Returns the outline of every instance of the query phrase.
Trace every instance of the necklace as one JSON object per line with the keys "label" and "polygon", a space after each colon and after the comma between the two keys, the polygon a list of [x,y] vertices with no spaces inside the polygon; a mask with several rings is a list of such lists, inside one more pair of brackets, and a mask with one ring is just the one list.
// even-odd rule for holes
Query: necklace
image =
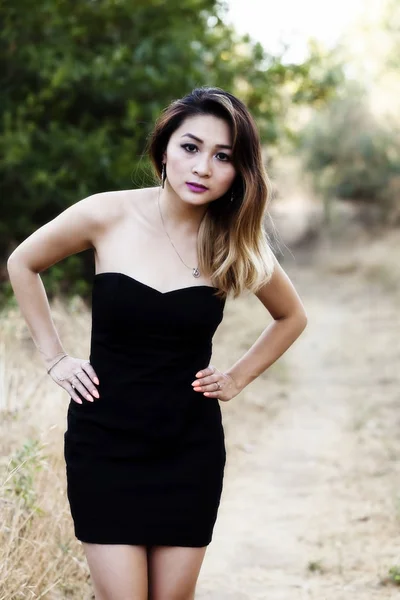
{"label": "necklace", "polygon": [[160,193],[161,189],[160,188],[157,199],[160,215],[165,233],[166,233],[170,241],[170,242],[181,261],[186,267],[192,270],[192,273],[193,277],[197,278],[200,276],[200,272],[198,267],[190,267],[184,262],[172,241],[166,229],[164,221],[162,215],[159,200]]}

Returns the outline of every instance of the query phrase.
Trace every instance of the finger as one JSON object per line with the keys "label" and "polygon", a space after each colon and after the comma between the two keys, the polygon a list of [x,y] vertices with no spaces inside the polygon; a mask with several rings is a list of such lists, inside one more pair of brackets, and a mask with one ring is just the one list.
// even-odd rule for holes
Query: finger
{"label": "finger", "polygon": [[218,376],[216,375],[211,375],[203,378],[198,379],[194,381],[192,385],[195,387],[202,387],[211,385],[215,384],[218,380]]}
{"label": "finger", "polygon": [[[196,374],[197,379],[193,382],[192,381],[192,385],[196,386],[209,385],[217,380],[218,375],[217,374],[217,370],[215,367],[211,366]],[[199,378],[198,376],[201,372],[201,376]]]}
{"label": "finger", "polygon": [[80,404],[83,404],[82,400],[79,397],[76,393],[73,387],[69,382],[65,382],[65,384],[61,386],[62,388],[66,390],[71,398],[76,402]]}
{"label": "finger", "polygon": [[69,382],[78,393],[83,397],[92,402],[94,401],[94,398],[93,398],[85,387],[80,381],[78,377],[79,376],[74,376],[74,378],[70,381]]}
{"label": "finger", "polygon": [[217,391],[205,392],[202,394],[206,396],[206,397],[215,398],[221,399],[221,390],[215,390]]}
{"label": "finger", "polygon": [[[94,387],[93,383],[90,379],[85,372],[79,369],[75,371],[74,375],[78,378],[82,385],[86,387],[85,394],[89,392],[97,398],[99,398],[99,393],[95,387]],[[75,386],[74,382],[73,383]]]}
{"label": "finger", "polygon": [[197,373],[196,374],[196,378],[200,378],[213,374],[215,371],[215,367],[214,367],[211,365],[210,364],[207,368],[203,369]]}
{"label": "finger", "polygon": [[206,384],[202,383],[197,386],[194,386],[194,389],[197,390],[199,389],[204,392],[207,391],[217,391],[221,389],[216,385],[217,383],[217,381],[215,380],[208,384]]}
{"label": "finger", "polygon": [[91,364],[89,360],[81,365],[82,367],[96,385],[99,385],[99,380],[96,373]]}

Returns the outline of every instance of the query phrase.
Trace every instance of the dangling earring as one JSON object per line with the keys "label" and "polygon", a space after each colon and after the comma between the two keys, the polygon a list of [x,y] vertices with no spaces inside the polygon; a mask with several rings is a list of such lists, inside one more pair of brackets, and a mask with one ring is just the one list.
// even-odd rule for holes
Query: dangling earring
{"label": "dangling earring", "polygon": [[233,202],[235,198],[233,190],[233,188],[231,194],[230,202]]}
{"label": "dangling earring", "polygon": [[165,163],[162,163],[162,169],[161,176],[162,184],[162,188],[164,188],[164,186],[166,178],[166,170]]}

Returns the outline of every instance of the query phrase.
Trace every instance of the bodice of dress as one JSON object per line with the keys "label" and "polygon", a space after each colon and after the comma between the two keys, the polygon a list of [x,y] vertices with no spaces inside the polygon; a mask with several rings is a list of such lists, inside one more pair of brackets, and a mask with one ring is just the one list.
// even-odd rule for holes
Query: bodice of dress
{"label": "bodice of dress", "polygon": [[206,398],[193,390],[191,383],[199,370],[208,366],[212,352],[212,338],[223,317],[225,300],[215,296],[216,288],[205,285],[196,285],[163,293],[123,273],[106,272],[95,275],[92,290],[92,322],[90,360],[100,380],[99,391],[101,397],[92,403],[85,401],[81,406],[71,401],[70,410],[77,416],[99,422],[102,426],[135,427],[142,424],[144,428],[153,414],[158,420],[173,414],[185,413],[201,401],[216,404],[219,400]]}

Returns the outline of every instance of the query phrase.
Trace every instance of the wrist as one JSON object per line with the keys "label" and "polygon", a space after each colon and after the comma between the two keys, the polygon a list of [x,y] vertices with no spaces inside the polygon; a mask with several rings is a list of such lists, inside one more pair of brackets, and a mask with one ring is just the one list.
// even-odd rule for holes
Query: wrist
{"label": "wrist", "polygon": [[51,357],[48,357],[44,359],[45,366],[47,370],[47,372],[58,362],[63,358],[68,355],[65,351],[63,351],[56,354]]}
{"label": "wrist", "polygon": [[238,375],[235,373],[228,370],[229,371],[225,371],[225,375],[226,375],[232,380],[236,387],[239,391],[242,391],[246,385],[243,381],[240,380]]}

